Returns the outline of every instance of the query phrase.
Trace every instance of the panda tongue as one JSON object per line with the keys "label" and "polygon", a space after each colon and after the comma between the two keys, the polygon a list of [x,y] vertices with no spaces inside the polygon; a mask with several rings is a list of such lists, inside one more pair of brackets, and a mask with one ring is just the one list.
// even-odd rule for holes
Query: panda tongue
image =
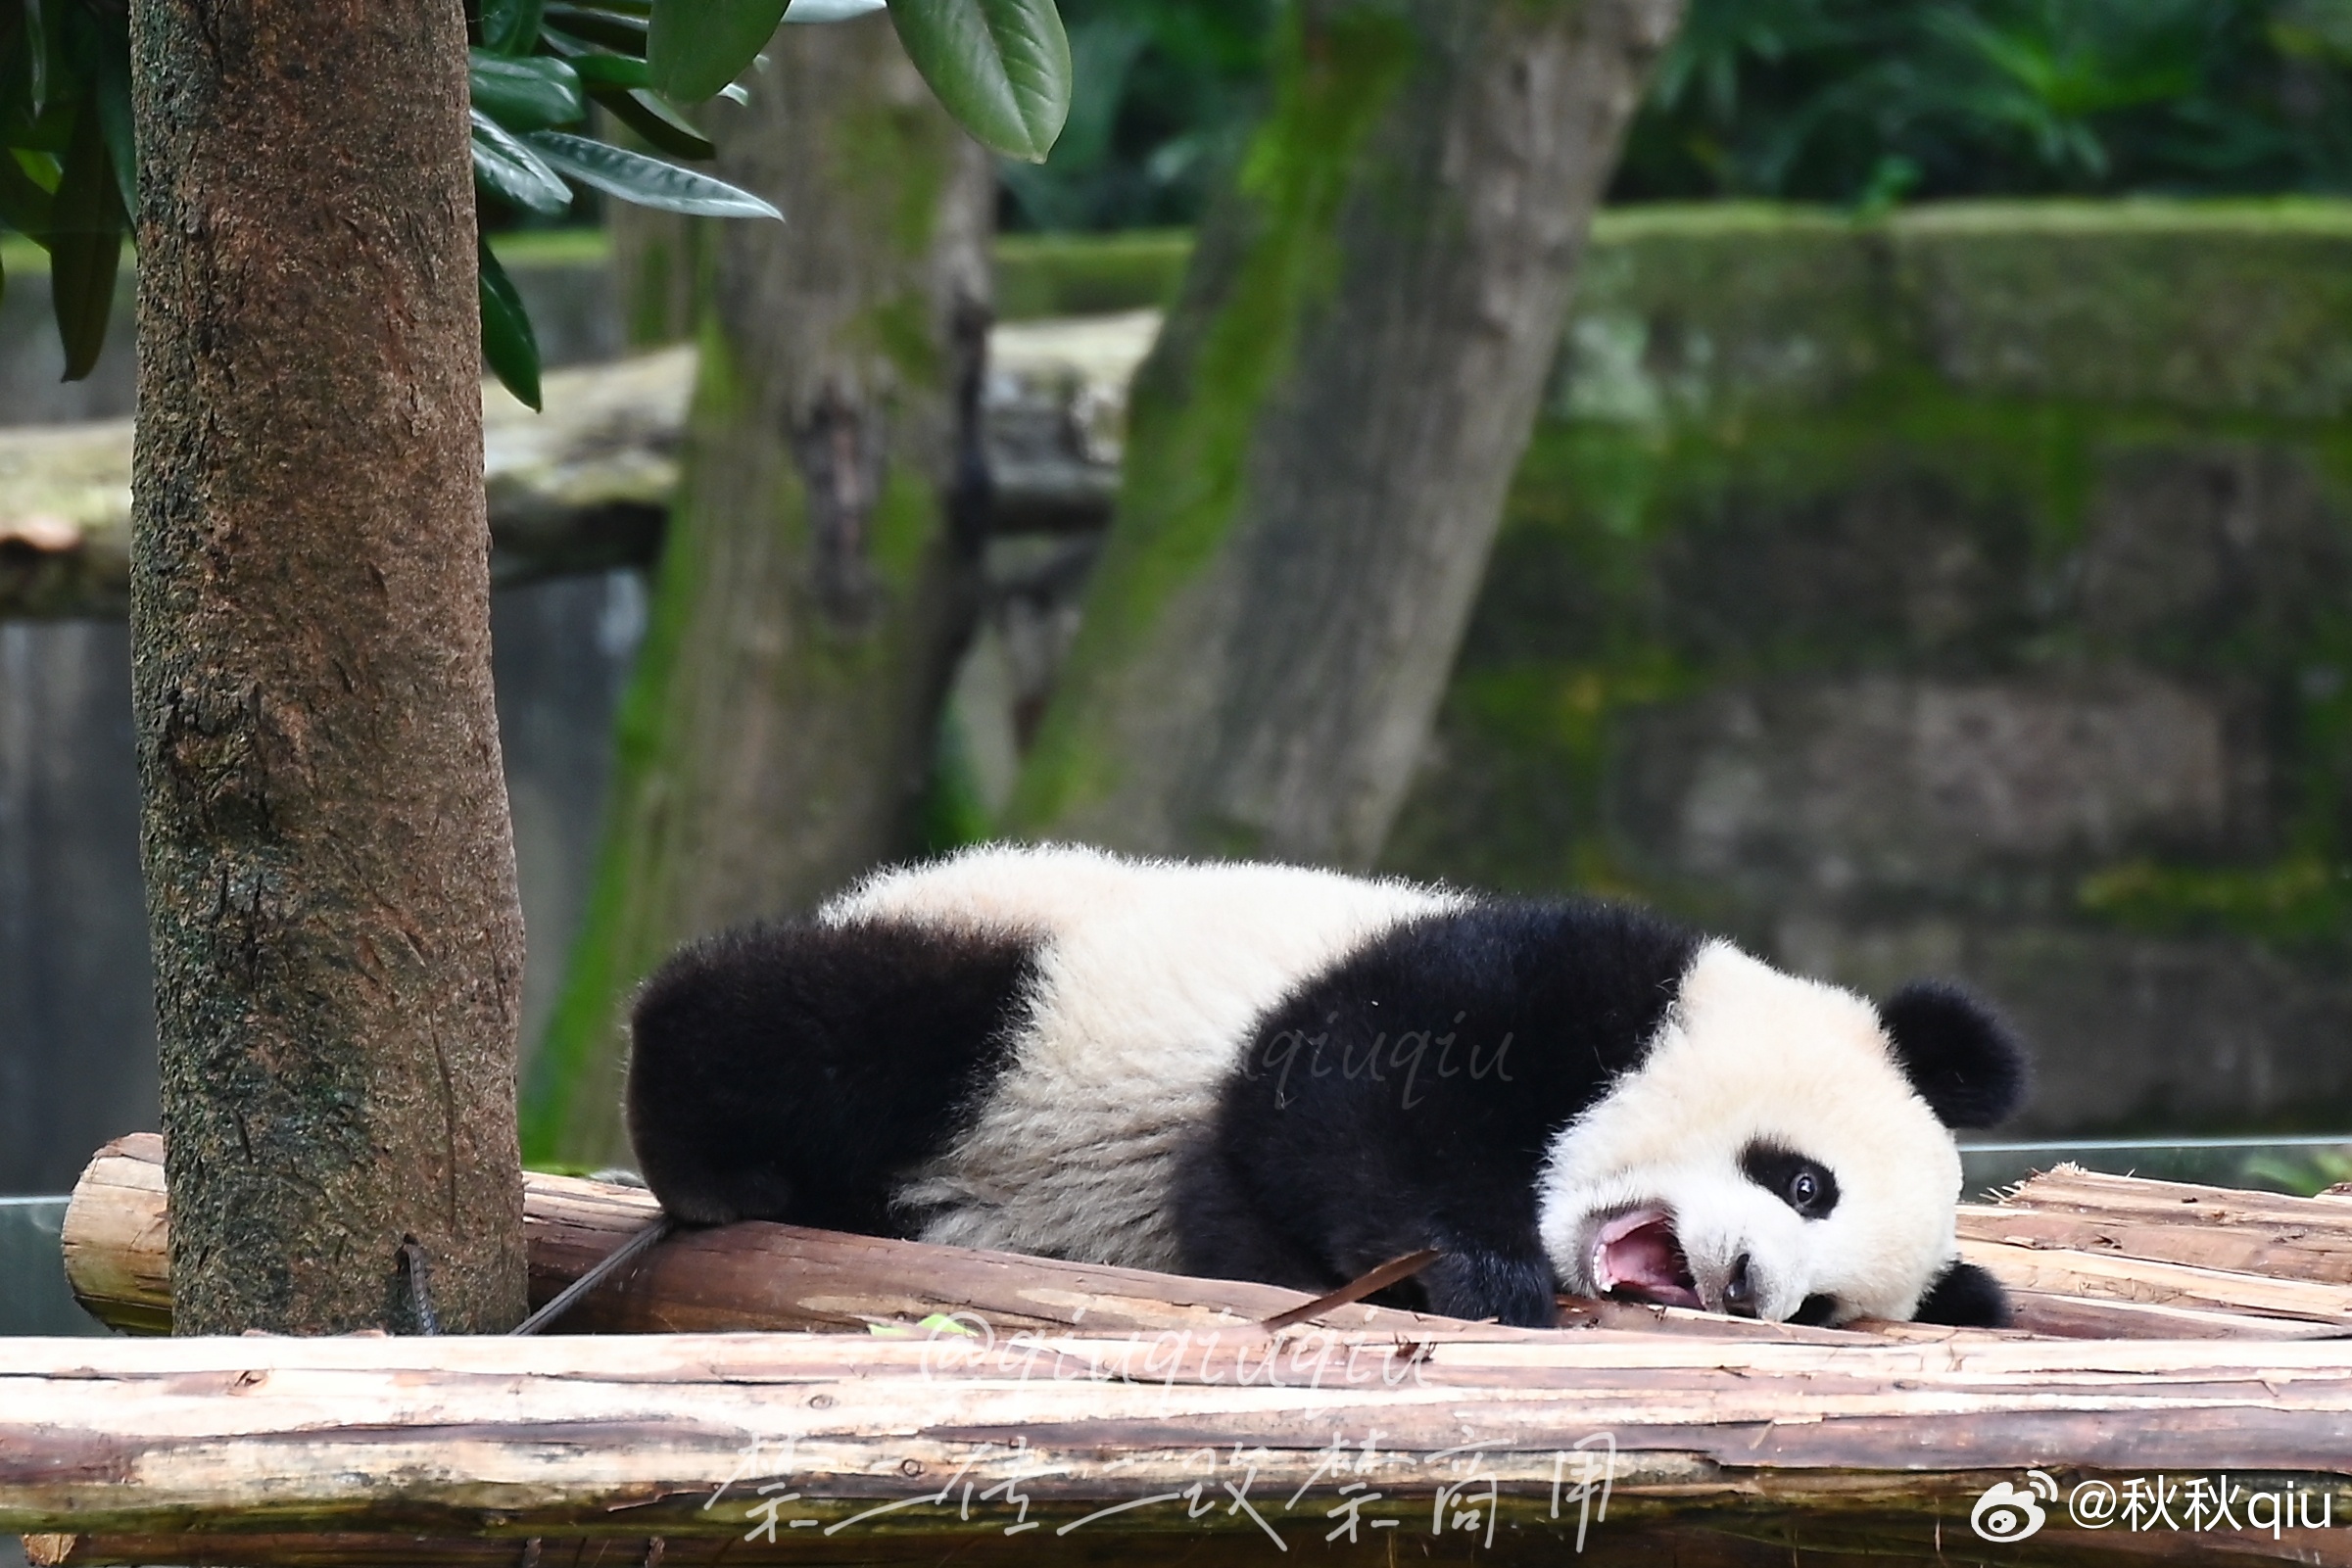
{"label": "panda tongue", "polygon": [[1637,1210],[1608,1221],[1596,1236],[1593,1262],[1596,1288],[1603,1294],[1624,1293],[1664,1306],[1703,1307],[1676,1237],[1670,1215],[1656,1209]]}

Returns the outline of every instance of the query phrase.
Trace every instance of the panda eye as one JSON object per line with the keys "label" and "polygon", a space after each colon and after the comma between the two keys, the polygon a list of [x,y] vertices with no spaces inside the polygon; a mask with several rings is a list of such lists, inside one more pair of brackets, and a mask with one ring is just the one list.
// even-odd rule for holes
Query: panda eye
{"label": "panda eye", "polygon": [[1750,1145],[1741,1153],[1740,1167],[1749,1178],[1789,1205],[1800,1216],[1813,1220],[1825,1217],[1835,1209],[1840,1195],[1834,1175],[1819,1163],[1775,1144],[1760,1141]]}

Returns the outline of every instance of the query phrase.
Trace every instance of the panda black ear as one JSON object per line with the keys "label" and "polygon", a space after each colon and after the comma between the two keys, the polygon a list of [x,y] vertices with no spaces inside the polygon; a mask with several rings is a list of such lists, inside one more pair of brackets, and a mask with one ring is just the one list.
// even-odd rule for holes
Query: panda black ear
{"label": "panda black ear", "polygon": [[1928,1106],[1950,1128],[1985,1128],[2006,1119],[2023,1105],[2029,1082],[2028,1057],[2022,1043],[1997,1015],[1960,989],[1941,982],[1914,980],[1879,1008],[1896,1061]]}
{"label": "panda black ear", "polygon": [[1914,1314],[1914,1321],[1950,1326],[1992,1328],[2007,1328],[2014,1316],[2005,1291],[1991,1273],[1979,1266],[1955,1259],[1933,1282]]}

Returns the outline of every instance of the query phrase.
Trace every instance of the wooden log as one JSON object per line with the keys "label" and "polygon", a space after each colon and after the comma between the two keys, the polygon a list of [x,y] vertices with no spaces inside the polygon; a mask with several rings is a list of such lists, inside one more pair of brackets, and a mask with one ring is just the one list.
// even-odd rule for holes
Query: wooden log
{"label": "wooden log", "polygon": [[1997,1205],[1963,1205],[1956,1219],[1965,1255],[1996,1272],[2020,1297],[2020,1323],[2040,1333],[2147,1331],[2139,1323],[2181,1336],[2352,1332],[2352,1206],[2338,1201],[2117,1176],[2062,1165],[2025,1181]]}
{"label": "wooden log", "polygon": [[240,1526],[250,1531],[628,1539],[743,1536],[765,1484],[787,1481],[805,1529],[958,1536],[1020,1523],[1008,1480],[1048,1531],[1126,1502],[1125,1529],[1254,1531],[1245,1516],[1186,1517],[1185,1489],[1242,1480],[1320,1532],[1353,1481],[1409,1512],[1474,1475],[1521,1526],[1548,1527],[1553,1484],[1595,1449],[1614,1451],[1612,1520],[1656,1520],[1713,1508],[1957,1521],[1982,1488],[2034,1466],[2066,1476],[2216,1473],[2291,1477],[2352,1519],[2352,1349],[2338,1343],[2009,1342],[1838,1346],[1692,1339],[1597,1331],[1521,1342],[1314,1332],[1272,1340],[1243,1333],[908,1342],[816,1335],[403,1340],[22,1341],[0,1370],[0,1530],[145,1533]]}
{"label": "wooden log", "polygon": [[[657,554],[678,468],[677,449],[695,374],[694,350],[678,348],[613,363],[551,371],[543,380],[545,413],[529,411],[494,384],[484,386],[485,479],[492,526],[494,582],[509,584],[554,575],[649,564]],[[984,445],[993,482],[992,527],[1005,533],[1094,529],[1103,525],[1117,485],[1128,383],[1158,327],[1156,311],[1109,317],[1004,324],[991,334],[992,368],[984,395]],[[126,612],[131,424],[121,421],[0,430],[0,617],[120,616]]]}
{"label": "wooden log", "polygon": [[2352,1205],[2319,1205],[2348,1211],[2341,1220],[2328,1228],[2268,1220],[2253,1215],[2139,1217],[2122,1213],[2100,1214],[1997,1206],[1963,1206],[1958,1213],[1957,1230],[1964,1239],[2032,1249],[2069,1251],[2327,1283],[2352,1284]]}
{"label": "wooden log", "polygon": [[1962,1257],[1987,1268],[2013,1290],[2299,1320],[2352,1330],[2352,1290],[2340,1285],[2237,1272],[2079,1251],[2050,1249],[1963,1239]]}
{"label": "wooden log", "polygon": [[[1716,1525],[1594,1524],[1579,1551],[1573,1532],[1507,1523],[1491,1546],[1421,1534],[1412,1561],[1556,1568],[1565,1557],[1586,1568],[1792,1568],[1864,1558],[1882,1568],[1945,1568],[1974,1561],[2025,1568],[2040,1565],[2249,1562],[2352,1566],[2352,1532],[2301,1530],[2254,1534],[2131,1535],[2049,1529],[2023,1543],[1988,1549],[1967,1534],[1966,1519],[1824,1519],[1751,1508]],[[338,1533],[35,1537],[26,1543],[34,1568],[86,1568],[169,1562],[191,1568],[736,1568],[740,1565],[937,1564],[943,1553],[937,1537],[898,1534],[744,1543],[695,1538],[450,1538]],[[954,1543],[952,1561],[967,1568],[1058,1563],[1202,1562],[1201,1542],[1173,1532],[1067,1537],[981,1534]],[[1296,1547],[1331,1568],[1394,1568],[1387,1534],[1325,1543],[1313,1529],[1296,1534]],[[1256,1547],[1270,1566],[1286,1560],[1270,1543],[1243,1543],[1238,1551]]]}
{"label": "wooden log", "polygon": [[[1253,1283],[1203,1279],[754,1222],[674,1235],[633,1270],[593,1291],[560,1323],[564,1331],[621,1333],[807,1329],[866,1334],[875,1325],[913,1323],[933,1313],[968,1314],[996,1331],[1230,1329],[1261,1321],[1311,1300],[1303,1293]],[[141,1333],[168,1332],[170,1316],[162,1138],[145,1132],[117,1140],[98,1152],[77,1183],[62,1231],[68,1279],[85,1307],[111,1326]],[[533,1305],[544,1304],[655,1216],[658,1205],[644,1189],[534,1172],[526,1178],[525,1206]],[[1564,1318],[1567,1324],[1814,1344],[1870,1343],[1867,1334],[1748,1322],[1673,1308],[1575,1300]],[[1416,1335],[1440,1328],[1504,1341],[1543,1335],[1368,1306],[1348,1306],[1320,1314],[1323,1326]],[[1885,1333],[1944,1340],[1954,1330],[1883,1324]]]}
{"label": "wooden log", "polygon": [[2148,1217],[2179,1215],[2216,1219],[2259,1217],[2287,1222],[2341,1225],[2352,1221],[2327,1198],[2305,1198],[2254,1189],[2225,1187],[2097,1171],[2063,1162],[2017,1184],[2002,1197],[2000,1207],[2098,1214],[2128,1214]]}
{"label": "wooden log", "polygon": [[2082,1339],[2323,1339],[2347,1337],[2347,1330],[2335,1323],[2208,1309],[2115,1298],[2078,1296],[2013,1287],[2009,1293],[2015,1314],[2014,1328],[2032,1336]]}

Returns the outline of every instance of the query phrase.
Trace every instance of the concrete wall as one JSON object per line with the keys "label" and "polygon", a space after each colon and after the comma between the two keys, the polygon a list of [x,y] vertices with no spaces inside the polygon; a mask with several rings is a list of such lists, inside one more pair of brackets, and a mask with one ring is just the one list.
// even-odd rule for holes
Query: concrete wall
{"label": "concrete wall", "polygon": [[[0,622],[0,1195],[66,1192],[93,1150],[115,1135],[158,1126],[154,1022],[137,845],[137,808],[129,710],[128,636],[120,622]],[[609,717],[644,621],[644,591],[636,573],[618,572],[504,590],[494,598],[495,673],[526,923],[525,1041],[539,1037],[583,903],[603,793]]]}
{"label": "concrete wall", "polygon": [[1519,476],[1505,536],[1435,741],[1387,859],[1395,870],[1523,888],[1604,887],[1656,900],[1742,935],[1791,964],[1881,992],[1920,971],[1961,974],[2005,1004],[2041,1047],[2040,1129],[2293,1127],[2352,1120],[2352,243],[2342,207],[1947,209],[1874,227],[1763,210],[1618,216],[1594,248],[1549,417]]}

